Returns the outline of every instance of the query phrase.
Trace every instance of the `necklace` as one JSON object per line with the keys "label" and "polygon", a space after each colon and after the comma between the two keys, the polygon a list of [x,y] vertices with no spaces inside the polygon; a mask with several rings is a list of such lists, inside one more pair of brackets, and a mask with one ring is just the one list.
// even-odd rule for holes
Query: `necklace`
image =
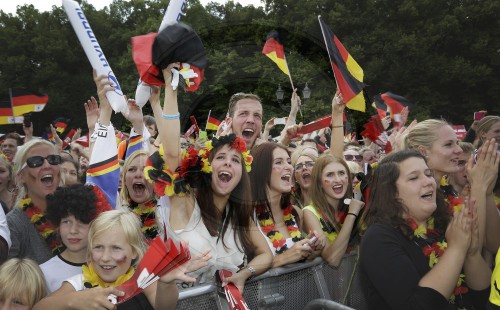
{"label": "necklace", "polygon": [[[414,239],[415,243],[420,246],[423,254],[429,258],[429,267],[432,268],[438,263],[439,259],[443,254],[447,247],[447,243],[443,235],[440,235],[434,228],[434,218],[430,217],[427,221],[427,228],[424,224],[418,225],[412,218],[408,218],[407,221],[413,231]],[[456,300],[459,305],[459,308],[463,308],[461,304],[461,295],[467,293],[468,289],[465,285],[465,275],[461,273],[459,277],[453,294],[449,299],[450,303],[455,303]]]}
{"label": "necklace", "polygon": [[37,207],[33,204],[31,198],[27,197],[21,201],[21,206],[23,211],[25,215],[28,219],[35,227],[39,234],[45,241],[48,246],[51,250],[53,255],[60,254],[65,248],[58,238],[56,232],[56,228],[46,218],[42,211]]}
{"label": "necklace", "polygon": [[[325,233],[331,244],[332,243],[336,240],[336,239],[338,235],[334,226],[330,222],[324,214],[320,210],[320,215],[319,219],[320,223],[322,229]],[[339,224],[341,225],[344,223],[347,213],[344,211],[339,211],[336,211],[336,216],[339,220]]]}
{"label": "necklace", "polygon": [[141,221],[142,225],[142,230],[145,236],[148,241],[153,239],[159,234],[156,218],[156,212],[157,200],[154,198],[142,204],[131,201],[129,203],[129,207],[134,214],[136,214]]}
{"label": "necklace", "polygon": [[106,288],[111,286],[115,287],[120,285],[130,279],[134,273],[135,269],[131,266],[126,273],[120,276],[116,279],[114,283],[107,283],[102,280],[97,273],[93,267],[91,263],[89,263],[82,265],[82,269],[84,278],[84,284],[85,288],[91,288],[99,286],[100,287]]}
{"label": "necklace", "polygon": [[[267,236],[270,240],[275,250],[275,253],[278,254],[282,253],[288,249],[288,247],[286,244],[286,240],[283,235],[276,229],[272,215],[270,211],[266,209],[264,205],[260,205],[256,207],[256,212],[259,223],[262,230]],[[287,227],[289,234],[292,238],[292,241],[296,242],[302,240],[302,234],[299,229],[294,216],[292,212],[294,206],[290,205],[283,210],[283,219]]]}
{"label": "necklace", "polygon": [[445,176],[441,179],[440,183],[440,187],[443,192],[444,192],[445,196],[445,200],[448,205],[451,212],[460,211],[464,205],[464,201],[463,200],[453,187],[453,186],[447,183],[446,176]]}

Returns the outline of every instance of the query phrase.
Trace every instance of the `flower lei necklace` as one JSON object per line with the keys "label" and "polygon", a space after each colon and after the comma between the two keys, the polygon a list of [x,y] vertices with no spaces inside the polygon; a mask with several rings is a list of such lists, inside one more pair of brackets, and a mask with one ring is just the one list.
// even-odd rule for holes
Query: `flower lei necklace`
{"label": "flower lei necklace", "polygon": [[209,156],[213,148],[224,145],[228,145],[232,148],[240,152],[247,172],[251,172],[251,164],[253,159],[246,147],[245,141],[233,134],[219,137],[206,142],[204,148],[198,151],[192,147],[187,150],[183,149],[181,156],[181,164],[174,172],[166,165],[164,160],[165,156],[163,148],[161,148],[150,156],[146,162],[146,166],[144,170],[145,178],[150,182],[155,183],[154,192],[161,196],[175,196],[173,195],[183,196],[190,192],[190,188],[196,188],[202,186],[203,174],[209,174],[213,171],[209,160]]}
{"label": "flower lei necklace", "polygon": [[35,227],[39,234],[45,241],[48,246],[51,250],[53,255],[59,254],[64,251],[65,247],[60,241],[57,236],[56,229],[46,218],[40,209],[33,204],[31,198],[27,197],[21,201],[21,206],[23,211],[25,215],[28,219]]}
{"label": "flower lei necklace", "polygon": [[[408,218],[407,221],[413,231],[415,243],[420,246],[424,255],[429,258],[429,267],[432,268],[439,261],[439,257],[441,257],[447,248],[447,243],[444,238],[434,228],[434,218],[430,217],[427,221],[427,228],[424,224],[418,225],[412,218]],[[457,297],[468,292],[468,289],[465,285],[465,275],[461,273],[459,277],[453,294],[449,299],[450,303],[455,303]],[[457,301],[460,305],[461,298]]]}
{"label": "flower lei necklace", "polygon": [[[260,205],[256,207],[256,212],[258,220],[262,230],[267,236],[270,240],[275,250],[275,253],[278,254],[282,253],[288,249],[285,238],[276,228],[270,211],[266,209],[264,205]],[[302,240],[302,235],[295,220],[295,217],[292,212],[294,206],[290,205],[283,210],[284,217],[283,218],[286,225],[288,231],[294,242]]]}
{"label": "flower lei necklace", "polygon": [[443,192],[444,192],[445,196],[445,200],[448,205],[451,212],[460,211],[464,205],[464,201],[463,200],[456,191],[451,185],[447,183],[446,176],[442,176],[444,177],[440,180],[440,187]]}
{"label": "flower lei necklace", "polygon": [[[326,216],[321,211],[320,214],[321,215],[319,219],[322,230],[324,231],[328,238],[331,243],[333,243],[336,239],[338,235],[336,231],[334,226],[328,221]],[[338,210],[337,212],[336,210],[336,216],[339,220],[339,224],[343,226],[347,213],[343,211]]]}
{"label": "flower lei necklace", "polygon": [[156,212],[157,200],[154,198],[142,204],[131,201],[129,203],[129,207],[134,214],[136,214],[141,221],[142,225],[142,230],[145,236],[148,241],[153,239],[159,234],[156,218]]}
{"label": "flower lei necklace", "polygon": [[120,276],[116,279],[114,283],[107,283],[102,280],[97,273],[93,267],[91,263],[82,265],[82,269],[84,278],[83,283],[84,281],[84,287],[86,288],[101,287],[106,288],[111,286],[115,287],[120,285],[125,282],[131,278],[135,270],[132,266],[128,269],[126,273]]}

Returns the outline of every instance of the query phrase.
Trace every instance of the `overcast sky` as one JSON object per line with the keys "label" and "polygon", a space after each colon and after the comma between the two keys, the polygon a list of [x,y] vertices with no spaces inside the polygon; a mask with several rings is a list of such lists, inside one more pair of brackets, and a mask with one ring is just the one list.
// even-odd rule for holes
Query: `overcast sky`
{"label": "overcast sky", "polygon": [[[42,11],[50,11],[53,5],[59,6],[63,5],[61,0],[0,0],[0,9],[7,13],[15,14],[17,5],[32,4],[39,10]],[[110,4],[113,0],[87,0],[87,2],[92,4],[98,10]],[[258,0],[234,0],[234,2],[238,2],[243,5],[249,5],[251,4],[255,6],[264,5]],[[223,3],[227,2],[227,0],[199,0],[204,5],[210,2],[214,2]]]}

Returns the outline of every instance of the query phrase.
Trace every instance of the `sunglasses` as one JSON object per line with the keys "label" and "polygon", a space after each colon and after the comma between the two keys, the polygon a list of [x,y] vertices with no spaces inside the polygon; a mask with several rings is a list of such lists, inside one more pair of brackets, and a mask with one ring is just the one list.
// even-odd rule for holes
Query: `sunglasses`
{"label": "sunglasses", "polygon": [[345,160],[350,161],[354,161],[358,162],[362,161],[363,157],[362,155],[344,155]]}
{"label": "sunglasses", "polygon": [[33,156],[26,159],[26,163],[23,165],[22,169],[23,169],[27,166],[31,168],[36,168],[41,166],[44,164],[44,160],[48,160],[46,161],[51,165],[57,165],[61,164],[62,160],[62,158],[60,155],[56,155],[52,154],[53,155],[48,155],[47,157],[37,156]]}
{"label": "sunglasses", "polygon": [[358,181],[362,181],[364,179],[365,175],[363,172],[358,172],[360,173],[351,173],[351,175],[352,179],[356,178]]}
{"label": "sunglasses", "polygon": [[313,168],[314,164],[314,162],[310,161],[309,161],[295,165],[295,169],[296,171],[300,171],[304,169],[304,167],[306,167],[310,169]]}

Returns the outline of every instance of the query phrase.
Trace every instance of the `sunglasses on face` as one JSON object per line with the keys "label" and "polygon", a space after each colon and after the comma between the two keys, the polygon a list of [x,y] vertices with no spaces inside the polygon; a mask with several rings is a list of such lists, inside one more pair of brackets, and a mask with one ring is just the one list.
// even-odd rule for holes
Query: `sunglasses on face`
{"label": "sunglasses on face", "polygon": [[23,169],[27,166],[31,168],[35,168],[39,167],[43,165],[45,160],[51,165],[57,165],[61,164],[62,160],[62,158],[60,155],[56,155],[52,154],[53,155],[48,155],[47,157],[37,156],[33,156],[26,159],[26,163],[23,165]]}
{"label": "sunglasses on face", "polygon": [[303,163],[297,164],[296,163],[295,169],[296,171],[300,171],[304,169],[304,167],[306,167],[310,169],[313,168],[314,164],[314,162],[310,161],[308,161]]}
{"label": "sunglasses on face", "polygon": [[362,181],[365,175],[363,172],[358,172],[360,173],[351,173],[351,175],[352,179],[356,178],[357,180]]}
{"label": "sunglasses on face", "polygon": [[345,160],[350,161],[354,161],[358,162],[362,161],[363,157],[362,155],[344,155]]}

